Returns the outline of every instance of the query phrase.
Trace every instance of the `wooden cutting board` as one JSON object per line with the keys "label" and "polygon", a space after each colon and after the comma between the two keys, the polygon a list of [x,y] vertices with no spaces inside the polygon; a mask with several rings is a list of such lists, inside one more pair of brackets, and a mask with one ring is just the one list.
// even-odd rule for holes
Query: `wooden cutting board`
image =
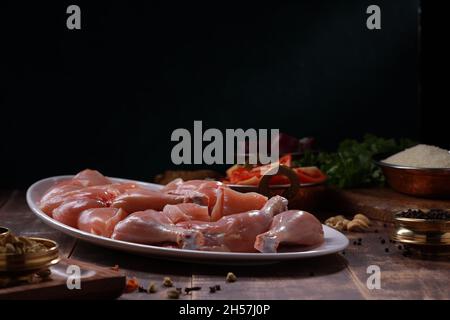
{"label": "wooden cutting board", "polygon": [[441,200],[417,198],[399,193],[389,188],[369,188],[365,189],[355,189],[347,190],[327,189],[326,200],[322,203],[325,205],[325,209],[334,212],[341,212],[341,214],[348,215],[359,213],[363,213],[370,218],[388,222],[393,221],[393,215],[397,212],[412,208],[421,209],[430,209],[434,208],[445,209],[450,209],[450,200]]}
{"label": "wooden cutting board", "polygon": [[[56,299],[111,299],[119,297],[122,293],[126,283],[126,278],[121,272],[72,259],[62,259],[59,263],[51,268],[52,274],[49,280],[33,284],[25,284],[7,288],[0,289],[0,300],[9,299],[35,299],[39,300]],[[70,265],[80,266],[80,289],[68,289],[67,282],[68,278],[73,273],[67,272]]]}

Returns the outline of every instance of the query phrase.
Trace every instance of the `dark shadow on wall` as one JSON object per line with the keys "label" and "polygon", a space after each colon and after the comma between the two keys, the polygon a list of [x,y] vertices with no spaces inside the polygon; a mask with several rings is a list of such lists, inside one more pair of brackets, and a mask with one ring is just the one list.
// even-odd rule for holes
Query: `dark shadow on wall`
{"label": "dark shadow on wall", "polygon": [[42,177],[76,172],[86,167],[96,168],[112,176],[148,179],[170,167],[171,133],[176,128],[193,128],[193,120],[203,120],[204,128],[276,128],[295,136],[315,136],[323,148],[333,148],[345,137],[361,137],[366,131],[382,136],[420,138],[420,117],[417,88],[418,80],[418,1],[378,1],[382,11],[382,29],[373,31],[366,29],[366,9],[370,1],[353,0],[342,2],[331,1],[175,3],[165,1],[142,4],[82,1],[82,31],[68,31],[65,25],[67,1],[56,5],[30,3],[26,8],[12,3],[0,12],[6,57],[1,63],[4,80],[1,102],[1,183],[3,187],[24,186]]}

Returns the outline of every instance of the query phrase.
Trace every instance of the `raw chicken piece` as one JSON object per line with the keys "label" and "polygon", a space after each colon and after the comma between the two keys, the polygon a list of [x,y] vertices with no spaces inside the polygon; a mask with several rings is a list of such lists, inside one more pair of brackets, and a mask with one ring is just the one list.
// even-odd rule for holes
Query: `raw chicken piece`
{"label": "raw chicken piece", "polygon": [[141,188],[137,188],[125,192],[116,197],[110,206],[117,208],[121,208],[128,212],[134,212],[143,211],[149,209],[160,211],[168,204],[193,203],[204,203],[203,195],[191,192],[189,195],[179,195],[169,194],[158,191]]}
{"label": "raw chicken piece", "polygon": [[83,231],[102,236],[107,237],[111,237],[115,226],[120,221],[127,217],[128,213],[122,209],[112,208],[95,208],[91,209],[85,210],[80,214],[78,222],[78,228]]}
{"label": "raw chicken piece", "polygon": [[181,203],[183,204],[171,205],[166,205],[163,210],[163,213],[167,215],[171,221],[175,224],[184,221],[196,220],[199,221],[210,221],[210,215],[209,217],[208,207],[192,203]]}
{"label": "raw chicken piece", "polygon": [[73,180],[78,181],[84,186],[95,186],[102,185],[111,184],[111,181],[99,172],[95,170],[86,169],[78,173],[73,179]]}
{"label": "raw chicken piece", "polygon": [[112,239],[144,244],[157,244],[176,243],[180,247],[186,249],[192,249],[202,245],[203,241],[203,237],[200,232],[193,230],[188,230],[174,225],[167,215],[162,212],[153,210],[145,210],[147,211],[136,212],[128,216],[128,217],[117,224],[112,235]]}
{"label": "raw chicken piece", "polygon": [[40,209],[51,216],[54,209],[60,206],[64,201],[88,198],[104,202],[108,205],[112,203],[112,202],[117,196],[126,191],[132,190],[136,188],[136,184],[129,183],[104,185],[87,187],[78,187],[80,186],[76,181],[70,180],[71,181],[66,181],[59,184],[53,188],[40,200]]}
{"label": "raw chicken piece", "polygon": [[217,181],[199,180],[190,180],[185,182],[181,179],[175,179],[175,180],[166,185],[161,191],[170,194],[186,195],[188,196],[194,192],[202,194],[206,196],[206,200],[202,205],[207,205],[210,211],[211,211],[214,206],[216,202],[217,196],[217,192],[219,188],[228,188],[222,183]]}
{"label": "raw chicken piece", "polygon": [[70,180],[59,183],[48,190],[41,199],[39,204],[42,211],[51,216],[52,211],[57,207],[67,198],[69,194],[77,192],[83,188],[82,184],[77,181]]}
{"label": "raw chicken piece", "polygon": [[256,210],[225,216],[215,222],[209,222],[192,221],[182,222],[176,225],[189,229],[201,231],[205,239],[203,245],[195,248],[199,250],[229,251],[236,252],[255,252],[254,244],[256,236],[268,230],[271,224],[274,215],[287,210],[287,200],[280,196],[276,196],[269,199],[261,210]]}
{"label": "raw chicken piece", "polygon": [[53,218],[58,221],[63,223],[71,227],[78,228],[78,223],[79,217],[82,211],[93,208],[101,208],[107,206],[103,201],[87,198],[81,198],[79,199],[70,199],[62,203],[60,206],[53,210]]}
{"label": "raw chicken piece", "polygon": [[212,210],[211,217],[211,221],[216,221],[225,216],[248,211],[253,210],[259,210],[265,205],[267,201],[267,197],[264,196],[255,192],[243,193],[235,191],[229,188],[218,188],[217,200]]}
{"label": "raw chicken piece", "polygon": [[281,213],[274,217],[270,230],[257,236],[255,244],[255,248],[259,251],[265,253],[276,253],[278,248],[279,244],[297,245],[312,246],[321,244],[324,240],[324,237],[322,225],[318,219],[308,212],[295,210],[290,210]]}

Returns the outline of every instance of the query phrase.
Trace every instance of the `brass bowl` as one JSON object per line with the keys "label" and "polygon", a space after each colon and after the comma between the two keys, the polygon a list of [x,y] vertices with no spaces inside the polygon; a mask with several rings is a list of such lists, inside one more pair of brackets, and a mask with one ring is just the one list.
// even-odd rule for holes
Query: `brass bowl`
{"label": "brass bowl", "polygon": [[43,252],[28,253],[22,254],[0,254],[0,274],[16,274],[37,272],[38,271],[49,267],[59,262],[59,253],[58,244],[52,240],[41,238],[35,238],[31,237],[30,239],[39,242],[48,248],[48,250]]}
{"label": "brass bowl", "polygon": [[386,163],[380,160],[385,159],[384,157],[374,161],[382,170],[387,182],[391,188],[401,193],[418,197],[433,198],[450,198],[450,168],[423,168],[395,165]]}
{"label": "brass bowl", "polygon": [[435,255],[450,255],[450,220],[438,220],[426,219],[406,218],[395,215],[394,217],[395,229],[390,237],[394,240],[410,246],[421,253]]}

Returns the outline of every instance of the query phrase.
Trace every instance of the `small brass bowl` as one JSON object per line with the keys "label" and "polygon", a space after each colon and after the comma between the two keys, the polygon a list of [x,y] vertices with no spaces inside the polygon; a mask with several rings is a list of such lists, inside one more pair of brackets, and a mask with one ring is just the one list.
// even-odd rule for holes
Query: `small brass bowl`
{"label": "small brass bowl", "polygon": [[59,253],[58,244],[52,240],[41,238],[29,238],[32,240],[39,242],[49,249],[46,251],[33,253],[17,254],[0,254],[0,274],[17,274],[37,272],[38,271],[49,267],[59,262]]}
{"label": "small brass bowl", "polygon": [[396,241],[409,245],[414,249],[424,254],[437,255],[450,255],[450,220],[442,220],[422,219],[399,217],[398,214],[394,217],[395,228],[392,234],[391,238]]}

